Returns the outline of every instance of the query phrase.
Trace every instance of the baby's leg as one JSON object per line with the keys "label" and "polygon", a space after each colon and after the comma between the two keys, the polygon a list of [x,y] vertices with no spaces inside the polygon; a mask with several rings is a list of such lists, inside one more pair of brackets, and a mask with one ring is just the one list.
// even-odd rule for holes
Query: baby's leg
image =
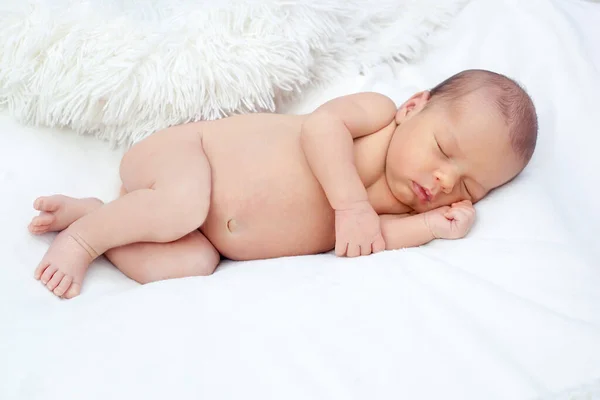
{"label": "baby's leg", "polygon": [[40,211],[39,215],[33,218],[28,227],[29,231],[33,234],[39,235],[48,232],[59,232],[65,229],[78,219],[101,207],[104,203],[100,199],[94,198],[85,198],[79,199],[61,195],[53,195],[51,196],[43,196],[36,199],[33,205],[34,209]]}
{"label": "baby's leg", "polygon": [[156,133],[133,147],[124,157],[121,166],[121,177],[128,194],[95,210],[79,219],[58,235],[36,270],[36,276],[51,278],[61,288],[68,287],[63,297],[71,298],[79,294],[82,280],[88,265],[95,258],[109,249],[139,242],[156,242],[165,243],[174,241],[197,229],[203,222],[207,214],[210,200],[210,168],[202,147],[202,135],[193,130],[193,126],[183,126]]}
{"label": "baby's leg", "polygon": [[143,284],[162,280],[195,276],[206,276],[212,274],[220,261],[220,254],[202,233],[196,230],[173,242],[167,243],[151,243],[147,242],[131,244],[111,249],[106,252],[105,256],[127,276],[136,281]]}
{"label": "baby's leg", "polygon": [[[182,238],[170,243],[136,243],[115,248],[106,252],[105,256],[120,270],[126,275],[140,283],[147,283],[165,279],[209,275],[214,271],[220,260],[220,255],[208,240],[198,231],[194,231]],[[94,198],[78,199],[61,195],[39,197],[34,203],[34,208],[40,212],[39,216],[34,217],[29,226],[30,231],[35,234],[58,231],[65,229],[73,222],[103,205],[102,201]],[[64,295],[64,286],[59,288],[59,283],[51,277],[44,276],[40,279],[49,289],[59,296]]]}
{"label": "baby's leg", "polygon": [[[220,262],[220,255],[210,241],[197,229],[187,235],[173,242],[165,243],[155,243],[147,242],[135,243],[108,250],[105,255],[117,268],[130,278],[142,284],[168,279],[196,276],[207,276],[212,274]],[[122,186],[120,196],[124,196],[128,191]]]}

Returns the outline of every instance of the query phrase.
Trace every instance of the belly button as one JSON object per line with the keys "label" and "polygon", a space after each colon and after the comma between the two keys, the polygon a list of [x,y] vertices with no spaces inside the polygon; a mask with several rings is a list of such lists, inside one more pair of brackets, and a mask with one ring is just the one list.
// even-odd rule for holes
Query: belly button
{"label": "belly button", "polygon": [[234,220],[236,219],[229,219],[226,224],[227,228],[228,231],[232,233],[237,229],[237,222]]}

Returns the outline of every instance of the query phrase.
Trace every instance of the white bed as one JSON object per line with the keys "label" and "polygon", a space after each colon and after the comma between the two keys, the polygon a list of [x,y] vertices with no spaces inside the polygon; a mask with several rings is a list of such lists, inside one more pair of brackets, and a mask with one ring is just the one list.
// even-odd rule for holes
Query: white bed
{"label": "white bed", "polygon": [[92,264],[80,297],[70,301],[57,300],[32,277],[33,271],[53,236],[31,237],[25,227],[34,214],[30,204],[37,195],[55,193],[111,199],[118,191],[118,164],[122,150],[112,151],[107,144],[69,132],[21,126],[8,116],[0,116],[0,224],[2,228],[0,282],[0,399],[250,399],[528,399],[533,398],[600,399],[600,257],[598,196],[600,181],[598,94],[600,90],[600,4],[575,0],[473,1],[441,37],[438,47],[418,63],[400,68],[396,77],[386,65],[362,77],[351,73],[325,88],[308,93],[290,112],[307,111],[333,96],[364,90],[382,91],[399,103],[412,92],[426,88],[464,68],[489,68],[513,76],[526,86],[536,101],[540,122],[539,146],[531,164],[518,179],[477,205],[478,221],[468,238],[458,241],[438,241],[419,248],[385,253],[358,259],[339,259],[331,254],[250,262],[224,263],[213,276],[160,282],[142,286],[126,278],[103,258]]}

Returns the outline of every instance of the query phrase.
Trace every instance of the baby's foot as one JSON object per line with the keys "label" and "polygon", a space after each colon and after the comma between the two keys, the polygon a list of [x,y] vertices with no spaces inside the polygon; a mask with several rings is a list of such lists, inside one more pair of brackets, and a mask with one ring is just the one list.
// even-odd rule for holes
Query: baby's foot
{"label": "baby's foot", "polygon": [[71,232],[69,228],[61,232],[53,242],[35,271],[34,277],[42,282],[51,291],[57,296],[69,299],[76,296],[80,293],[82,282],[88,267],[91,262],[95,257],[81,244],[82,240],[77,234]]}
{"label": "baby's foot", "polygon": [[52,195],[54,196],[41,197],[37,198],[34,203],[34,208],[41,213],[32,219],[28,227],[29,231],[34,234],[42,234],[48,232],[61,231],[65,229],[72,223],[83,216],[95,210],[103,204],[101,200],[93,198],[78,199],[62,195]]}

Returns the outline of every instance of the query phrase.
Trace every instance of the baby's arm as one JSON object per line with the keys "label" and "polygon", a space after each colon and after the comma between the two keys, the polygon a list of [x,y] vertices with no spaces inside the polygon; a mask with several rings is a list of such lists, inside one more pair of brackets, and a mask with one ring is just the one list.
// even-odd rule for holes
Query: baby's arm
{"label": "baby's arm", "polygon": [[399,215],[380,215],[382,234],[386,243],[386,249],[390,250],[423,245],[435,239],[458,239],[464,237],[470,231],[475,219],[475,209],[470,201],[465,200],[453,204],[428,211],[422,214],[410,215],[405,214]]}
{"label": "baby's arm", "polygon": [[405,214],[397,215],[385,214],[380,216],[382,233],[386,244],[386,250],[389,250],[420,246],[432,241],[435,237],[427,225],[423,214],[411,215]]}
{"label": "baby's arm", "polygon": [[379,217],[369,202],[367,193],[354,163],[353,139],[374,133],[394,122],[396,107],[392,100],[382,95],[374,93],[361,93],[337,98],[324,104],[308,117],[302,127],[301,142],[307,161],[313,173],[321,185],[335,213],[336,244],[335,255],[351,257],[365,255],[384,250],[385,244],[382,236]]}
{"label": "baby's arm", "polygon": [[334,99],[322,105],[309,116],[302,127],[301,143],[310,167],[323,188],[332,207],[337,210],[348,206],[353,203],[367,200],[367,193],[354,164],[353,151],[353,139],[371,134],[380,130],[388,125],[394,120],[396,109],[394,102],[386,96],[375,93],[358,93]]}

